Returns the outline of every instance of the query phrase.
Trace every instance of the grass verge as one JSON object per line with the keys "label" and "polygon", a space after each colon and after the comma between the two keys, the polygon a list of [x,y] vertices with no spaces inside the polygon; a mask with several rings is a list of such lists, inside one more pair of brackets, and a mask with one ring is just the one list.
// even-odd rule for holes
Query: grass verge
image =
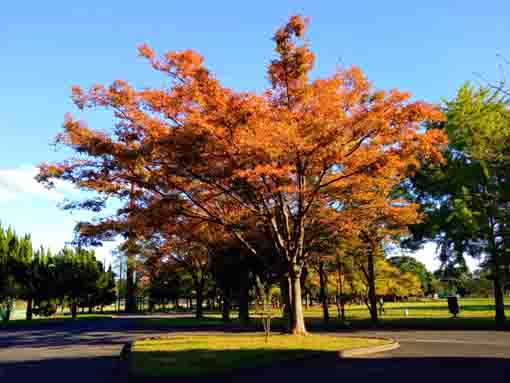
{"label": "grass verge", "polygon": [[156,339],[141,340],[134,343],[131,351],[130,372],[136,377],[187,377],[219,374],[239,368],[256,367],[282,361],[305,357],[320,352],[337,352],[342,350],[387,344],[388,340],[380,339],[311,335],[303,337],[288,335],[272,335],[267,343],[262,335],[245,334],[247,335],[182,335]]}

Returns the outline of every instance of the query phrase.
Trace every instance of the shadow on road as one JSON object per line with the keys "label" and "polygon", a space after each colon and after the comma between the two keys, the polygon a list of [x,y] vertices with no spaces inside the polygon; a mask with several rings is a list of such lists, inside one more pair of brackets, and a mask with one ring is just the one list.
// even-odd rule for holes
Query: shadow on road
{"label": "shadow on road", "polygon": [[[405,383],[416,382],[420,383],[483,382],[489,378],[495,382],[508,382],[510,378],[510,364],[508,359],[500,358],[455,358],[451,357],[395,358],[370,358],[340,359],[333,353],[314,353],[315,357],[285,362],[278,362],[277,365],[253,367],[234,370],[229,373],[190,378],[177,377],[173,378],[133,378],[129,382],[160,383],[174,381],[182,383],[221,383],[225,382],[240,383],[263,383],[277,382],[308,383],[329,381],[366,383]],[[171,352],[165,353],[159,352],[158,359],[162,364],[165,359],[184,360],[186,356]],[[240,351],[215,352],[217,359],[224,361],[229,359],[229,355],[235,360]],[[208,350],[198,350],[204,354]]]}
{"label": "shadow on road", "polygon": [[[266,383],[277,382],[310,383],[324,381],[386,383],[403,383],[416,382],[420,383],[483,382],[489,379],[495,382],[508,382],[510,378],[510,364],[508,359],[490,358],[381,358],[339,359],[330,352],[309,359],[283,362],[275,366],[264,366],[241,369],[225,374],[195,378],[163,379],[159,378],[130,379],[129,382],[160,383],[173,381],[183,383],[222,383],[227,382],[238,383]],[[65,382],[81,383],[102,382],[116,383],[128,381],[126,375],[117,358],[109,357],[79,357],[47,359],[35,362],[20,362],[4,364],[0,362],[0,382],[17,382],[50,381],[54,383]],[[163,357],[175,355],[159,355]]]}
{"label": "shadow on road", "polygon": [[[396,383],[424,382],[429,383],[450,382],[484,382],[490,377],[491,381],[500,382],[510,382],[510,364],[508,359],[490,358],[454,358],[446,357],[436,358],[432,357],[414,358],[367,358],[338,360],[335,356],[329,355],[306,362],[297,362],[284,366],[273,367],[265,371],[253,370],[249,375],[241,374],[228,380],[232,382],[246,382],[275,381],[316,382],[319,377],[329,381],[337,381],[362,383],[366,382],[377,383],[387,382]],[[219,382],[223,380],[215,380]]]}
{"label": "shadow on road", "polygon": [[113,383],[126,381],[121,369],[119,367],[119,362],[117,357],[81,357],[44,359],[37,361],[28,361],[4,363],[0,360],[0,382],[14,382],[23,383],[27,382],[78,383],[99,383],[103,382]]}

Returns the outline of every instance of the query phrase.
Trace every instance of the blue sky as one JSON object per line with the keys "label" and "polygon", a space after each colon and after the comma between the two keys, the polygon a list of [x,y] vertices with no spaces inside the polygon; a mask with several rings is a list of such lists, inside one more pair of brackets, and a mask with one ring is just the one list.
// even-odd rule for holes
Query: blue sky
{"label": "blue sky", "polygon": [[[71,239],[74,223],[79,216],[60,211],[57,207],[58,200],[75,193],[68,185],[59,185],[56,191],[45,191],[33,181],[34,168],[39,162],[63,159],[68,153],[54,150],[49,144],[60,130],[66,111],[80,115],[69,100],[70,88],[74,83],[86,87],[95,83],[109,83],[116,79],[125,79],[139,87],[164,84],[164,79],[151,71],[143,60],[137,57],[136,46],[146,41],[159,52],[191,48],[203,54],[208,65],[224,83],[236,89],[260,91],[267,85],[265,67],[273,54],[272,33],[293,14],[299,13],[312,18],[308,39],[317,56],[317,75],[325,75],[332,72],[338,64],[360,66],[378,88],[398,88],[412,92],[416,98],[439,103],[441,97],[452,97],[464,80],[476,80],[475,71],[493,79],[499,78],[497,53],[510,58],[508,19],[510,4],[507,0],[421,1],[258,1],[254,2],[224,1],[205,2],[141,1],[99,1],[73,2],[56,0],[3,2],[0,14],[0,220],[15,227],[18,232],[31,232],[36,243],[58,248]],[[91,126],[101,128],[109,126],[112,120],[108,115],[88,113],[82,116]],[[435,268],[433,245],[416,255],[431,268]],[[109,245],[99,253],[106,257],[113,245]]]}

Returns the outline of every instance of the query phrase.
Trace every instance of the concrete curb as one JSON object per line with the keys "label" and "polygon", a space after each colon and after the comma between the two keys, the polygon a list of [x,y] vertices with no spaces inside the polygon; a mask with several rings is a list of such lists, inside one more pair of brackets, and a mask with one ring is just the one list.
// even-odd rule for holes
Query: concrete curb
{"label": "concrete curb", "polygon": [[129,342],[123,345],[125,346],[122,347],[120,355],[120,359],[124,361],[129,359],[132,347],[133,342]]}
{"label": "concrete curb", "polygon": [[117,366],[118,374],[118,382],[129,382],[133,380],[130,370],[131,349],[132,349],[133,342],[128,342],[122,347]]}
{"label": "concrete curb", "polygon": [[391,351],[399,348],[400,344],[393,339],[389,338],[367,338],[369,339],[373,339],[390,340],[391,342],[386,344],[357,348],[350,349],[344,350],[337,352],[337,356],[340,358],[349,358],[366,355],[383,352]]}

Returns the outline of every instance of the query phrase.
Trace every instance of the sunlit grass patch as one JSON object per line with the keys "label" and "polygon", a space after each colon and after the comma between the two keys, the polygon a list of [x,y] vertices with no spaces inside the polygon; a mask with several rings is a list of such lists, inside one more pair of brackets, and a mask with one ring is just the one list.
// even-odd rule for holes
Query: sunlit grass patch
{"label": "sunlit grass patch", "polygon": [[355,348],[384,344],[389,341],[381,339],[358,338],[321,335],[298,336],[286,335],[272,335],[267,344],[263,335],[246,334],[247,335],[181,335],[164,338],[138,341],[134,343],[131,356],[131,372],[136,376],[194,376],[221,373],[237,368],[250,367],[255,367],[285,360],[304,357],[315,352],[332,352]]}

